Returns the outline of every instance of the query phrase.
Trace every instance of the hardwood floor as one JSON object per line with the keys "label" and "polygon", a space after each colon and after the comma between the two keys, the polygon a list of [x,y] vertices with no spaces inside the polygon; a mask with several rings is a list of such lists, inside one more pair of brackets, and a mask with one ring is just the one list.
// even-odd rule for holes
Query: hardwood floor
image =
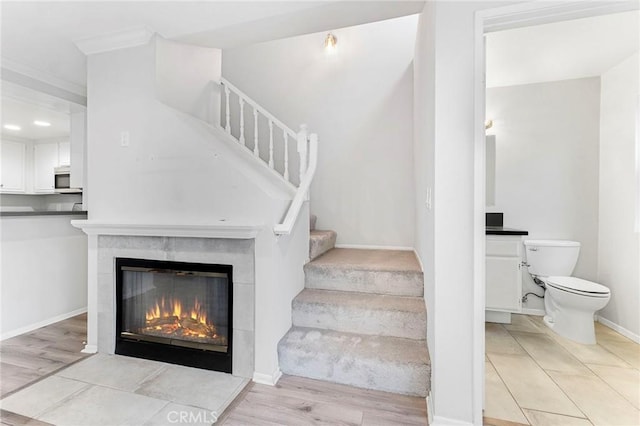
{"label": "hardwood floor", "polygon": [[424,398],[406,396],[377,391],[372,391],[331,383],[292,376],[283,376],[275,387],[253,383],[249,385],[220,418],[218,424],[229,426],[242,425],[422,425],[427,425],[427,416],[426,403]]}
{"label": "hardwood floor", "polygon": [[[229,425],[378,425],[427,425],[427,412],[425,399],[369,390],[292,376],[284,376],[275,387],[250,383],[221,416],[216,424]],[[86,335],[86,315],[81,315],[2,342],[0,346],[2,397],[7,396],[86,357],[81,351]],[[45,423],[0,409],[0,420],[3,425],[45,425]]]}
{"label": "hardwood floor", "polygon": [[86,314],[82,314],[10,339],[0,342],[0,398],[3,398],[88,356],[80,352],[83,348],[86,337]]}

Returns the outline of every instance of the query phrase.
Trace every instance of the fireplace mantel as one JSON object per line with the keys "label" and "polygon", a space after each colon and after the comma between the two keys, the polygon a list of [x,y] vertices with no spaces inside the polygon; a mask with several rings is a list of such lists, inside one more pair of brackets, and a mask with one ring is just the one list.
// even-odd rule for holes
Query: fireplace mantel
{"label": "fireplace mantel", "polygon": [[88,235],[105,235],[138,236],[181,237],[243,239],[254,239],[263,227],[261,225],[243,224],[233,222],[221,221],[209,224],[164,224],[107,222],[88,220],[71,220],[72,226],[81,229]]}

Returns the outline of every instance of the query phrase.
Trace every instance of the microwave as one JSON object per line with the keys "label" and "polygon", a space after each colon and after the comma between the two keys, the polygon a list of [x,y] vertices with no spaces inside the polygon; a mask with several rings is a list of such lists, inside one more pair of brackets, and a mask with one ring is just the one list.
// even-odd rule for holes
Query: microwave
{"label": "microwave", "polygon": [[79,188],[71,188],[70,183],[70,166],[63,166],[59,167],[54,167],[54,191],[57,193],[80,193],[83,191]]}

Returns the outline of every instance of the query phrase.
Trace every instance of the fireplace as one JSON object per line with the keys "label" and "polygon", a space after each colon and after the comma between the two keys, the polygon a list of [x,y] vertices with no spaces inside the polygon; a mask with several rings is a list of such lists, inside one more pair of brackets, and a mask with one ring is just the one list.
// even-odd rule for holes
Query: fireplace
{"label": "fireplace", "polygon": [[125,355],[230,373],[232,372],[232,338],[233,298],[232,265],[224,265],[123,258],[116,258],[116,336],[115,353]]}

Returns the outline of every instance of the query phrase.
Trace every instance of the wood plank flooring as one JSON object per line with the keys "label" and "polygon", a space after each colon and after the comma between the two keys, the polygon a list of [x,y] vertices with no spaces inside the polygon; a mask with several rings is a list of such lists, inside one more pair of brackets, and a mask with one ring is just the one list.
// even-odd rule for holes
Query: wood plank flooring
{"label": "wood plank flooring", "polygon": [[3,398],[88,356],[80,352],[84,347],[84,342],[86,338],[86,314],[82,314],[10,339],[0,342],[0,398]]}
{"label": "wood plank flooring", "polygon": [[[427,413],[425,399],[357,388],[320,381],[285,375],[275,387],[252,383],[247,386],[215,424],[236,425],[333,425],[427,425]],[[2,342],[0,346],[2,397],[9,395],[85,357],[80,351],[86,338],[86,315],[81,315]],[[11,412],[1,411],[0,416],[2,425],[45,424]]]}
{"label": "wood plank flooring", "polygon": [[421,425],[427,425],[426,403],[424,398],[406,396],[377,391],[365,390],[348,386],[292,376],[283,376],[275,387],[252,383],[245,390],[224,413],[217,423],[228,426],[247,425]]}

